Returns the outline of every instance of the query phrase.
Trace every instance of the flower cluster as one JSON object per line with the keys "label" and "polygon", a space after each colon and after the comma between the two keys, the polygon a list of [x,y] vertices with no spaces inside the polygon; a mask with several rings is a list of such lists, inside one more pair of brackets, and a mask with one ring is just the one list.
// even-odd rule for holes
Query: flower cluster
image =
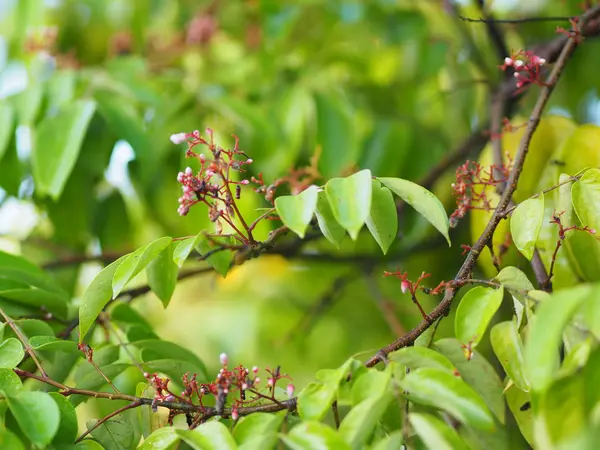
{"label": "flower cluster", "polygon": [[529,51],[520,50],[505,58],[504,63],[500,68],[504,71],[511,67],[514,71],[514,76],[517,81],[516,85],[519,89],[530,83],[541,85],[545,85],[545,84],[541,77],[541,68],[546,62],[546,60]]}
{"label": "flower cluster", "polygon": [[[190,167],[177,175],[177,180],[182,186],[183,194],[179,199],[178,213],[183,216],[187,214],[192,206],[201,202],[209,207],[209,219],[216,224],[218,234],[222,232],[222,220],[235,228],[233,223],[236,213],[240,215],[235,202],[241,196],[241,186],[249,184],[249,180],[234,181],[231,177],[233,172],[245,172],[244,167],[254,162],[245,153],[239,150],[239,141],[236,135],[234,148],[227,150],[215,144],[212,130],[207,128],[208,140],[201,136],[198,130],[188,133],[180,133],[171,135],[170,140],[175,144],[187,143],[186,157],[198,159],[200,166],[200,170],[196,172]],[[209,150],[210,156],[195,151],[196,146],[204,146]],[[239,156],[245,158],[240,160]]]}
{"label": "flower cluster", "polygon": [[470,209],[476,209],[489,210],[494,209],[489,200],[487,190],[490,186],[494,188],[500,184],[506,182],[508,179],[512,164],[512,160],[508,156],[509,164],[500,166],[492,165],[486,170],[483,166],[476,162],[472,161],[467,161],[456,169],[456,181],[451,185],[453,193],[456,197],[457,207],[450,217],[450,226],[455,227],[460,219],[464,217]]}

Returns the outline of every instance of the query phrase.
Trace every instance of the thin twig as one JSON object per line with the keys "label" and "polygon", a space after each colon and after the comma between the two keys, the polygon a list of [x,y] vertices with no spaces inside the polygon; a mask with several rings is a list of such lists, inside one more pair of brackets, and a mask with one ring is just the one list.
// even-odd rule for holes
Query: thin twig
{"label": "thin twig", "polygon": [[46,373],[35,352],[31,346],[27,337],[23,334],[19,328],[10,317],[6,314],[2,308],[0,308],[0,314],[4,319],[4,320],[14,332],[24,347],[27,354],[29,354],[40,372],[43,376],[47,377],[47,373]]}
{"label": "thin twig", "polygon": [[567,22],[575,17],[571,16],[556,16],[538,17],[534,17],[515,19],[504,19],[482,18],[473,18],[467,17],[460,15],[460,19],[467,22],[476,23],[483,23],[487,24],[491,23],[496,24],[517,24],[533,22]]}
{"label": "thin twig", "polygon": [[112,412],[96,422],[96,423],[83,433],[75,440],[75,445],[82,440],[90,433],[113,417],[126,411],[137,407],[142,405],[142,403],[139,399],[128,404]]}

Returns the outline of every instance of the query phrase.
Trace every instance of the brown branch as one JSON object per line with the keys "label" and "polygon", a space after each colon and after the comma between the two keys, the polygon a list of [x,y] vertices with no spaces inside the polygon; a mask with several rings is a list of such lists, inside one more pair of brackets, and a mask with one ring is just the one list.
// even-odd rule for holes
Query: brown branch
{"label": "brown branch", "polygon": [[459,16],[461,20],[468,22],[474,23],[497,24],[517,24],[533,22],[567,22],[576,17],[560,16],[534,17],[515,19],[505,19],[483,18],[472,18],[463,16]]}
{"label": "brown branch", "polygon": [[[506,188],[495,211],[482,234],[470,250],[455,278],[459,282],[470,277],[471,272],[481,252],[492,237],[495,230],[504,216],[504,212],[509,205],[516,188],[529,148],[532,137],[541,119],[541,115],[560,76],[565,65],[578,43],[579,39],[571,38],[561,38],[563,45],[555,65],[546,83],[542,88],[535,106],[529,120],[528,125],[520,142]],[[408,333],[390,344],[384,347],[365,363],[368,368],[375,365],[390,353],[411,344],[437,320],[448,313],[452,302],[457,293],[459,286],[450,283],[446,288],[443,300],[427,317],[434,320],[424,320]],[[600,5],[584,13],[579,22],[583,25],[600,15]]]}
{"label": "brown branch", "polygon": [[24,347],[27,354],[29,354],[32,359],[40,372],[43,376],[47,377],[47,373],[46,373],[37,356],[35,352],[29,343],[27,337],[23,334],[19,328],[10,317],[6,314],[2,308],[0,308],[0,314],[4,319],[4,320],[14,332]]}
{"label": "brown branch", "polygon": [[132,409],[142,405],[142,403],[139,399],[132,402],[112,412],[96,422],[96,423],[83,433],[75,440],[75,445],[82,440],[90,433],[113,417],[130,409]]}

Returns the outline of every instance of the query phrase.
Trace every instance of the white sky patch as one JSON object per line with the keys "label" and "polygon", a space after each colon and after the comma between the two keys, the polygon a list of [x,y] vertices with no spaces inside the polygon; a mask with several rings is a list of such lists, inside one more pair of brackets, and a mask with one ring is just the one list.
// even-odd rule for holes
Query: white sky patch
{"label": "white sky patch", "polygon": [[22,240],[26,238],[37,224],[40,218],[40,216],[35,207],[31,202],[19,200],[13,197],[6,200],[0,208],[0,235],[13,237]]}
{"label": "white sky patch", "polygon": [[0,74],[0,98],[4,98],[21,92],[26,89],[28,82],[28,75],[25,67],[22,63],[10,62]]}
{"label": "white sky patch", "polygon": [[129,162],[135,159],[134,151],[130,144],[127,141],[121,140],[115,144],[110,160],[109,165],[105,172],[105,179],[113,186],[121,190],[125,194],[131,194],[133,191],[133,187],[130,180],[127,167]]}

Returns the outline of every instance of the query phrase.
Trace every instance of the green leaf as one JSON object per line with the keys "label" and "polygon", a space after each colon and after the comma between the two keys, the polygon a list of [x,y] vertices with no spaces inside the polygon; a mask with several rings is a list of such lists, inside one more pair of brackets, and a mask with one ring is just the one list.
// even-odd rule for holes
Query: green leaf
{"label": "green leaf", "polygon": [[59,198],[78,157],[81,145],[91,118],[95,109],[95,102],[88,100],[80,100],[68,104],[55,116],[47,117],[40,122],[35,134],[35,142],[31,156],[32,170],[37,190],[43,195],[50,195],[55,201]]}
{"label": "green leaf", "polygon": [[[158,372],[163,373],[172,379],[180,380],[182,375],[188,372],[191,374],[198,374],[199,381],[207,381],[207,378],[205,370],[203,366],[199,366],[191,362],[170,358],[165,358],[161,359],[154,359],[142,363],[141,365],[144,370],[148,372]],[[143,352],[142,357],[147,356]]]}
{"label": "green leaf", "polygon": [[175,450],[178,446],[180,439],[176,429],[172,427],[163,427],[165,428],[160,428],[151,433],[138,448],[140,450]]}
{"label": "green leaf", "polygon": [[285,413],[256,413],[241,418],[234,428],[233,435],[240,449],[247,450],[258,450],[274,448],[279,438],[277,433],[285,417]]}
{"label": "green leaf", "polygon": [[399,382],[402,388],[406,391],[405,395],[413,402],[442,409],[450,414],[463,423],[478,429],[492,431],[495,427],[493,416],[479,395],[460,378],[440,369],[430,368],[421,368],[409,372],[404,379]]}
{"label": "green leaf", "polygon": [[224,424],[217,421],[213,421],[204,423],[192,430],[176,430],[181,438],[195,450],[230,450],[238,449],[234,439]]}
{"label": "green leaf", "polygon": [[338,248],[340,245],[346,233],[344,229],[336,220],[334,216],[325,191],[322,191],[318,193],[317,207],[315,213],[320,230],[328,241]]}
{"label": "green leaf", "polygon": [[395,450],[402,449],[403,439],[403,433],[400,429],[391,433],[385,437],[375,443],[371,448],[371,450]]}
{"label": "green leaf", "polygon": [[77,353],[81,354],[76,343],[72,341],[57,338],[53,336],[35,336],[30,339],[29,343],[34,350],[55,351],[60,351]]}
{"label": "green leaf", "polygon": [[399,178],[378,178],[378,180],[415,209],[420,214],[434,226],[446,239],[449,245],[451,245],[449,234],[449,222],[448,217],[442,204],[438,198],[431,192],[415,183]]}
{"label": "green leaf", "polygon": [[318,190],[317,186],[311,186],[297,195],[283,196],[275,198],[275,206],[278,214],[283,223],[292,231],[302,238],[304,238],[306,229],[312,218],[317,206]]}
{"label": "green leaf", "polygon": [[170,244],[149,264],[146,270],[149,285],[152,290],[162,302],[164,307],[167,307],[177,284],[178,266],[174,261],[173,254],[173,249],[174,245]]}
{"label": "green leaf", "polygon": [[14,115],[12,107],[8,104],[0,104],[0,161],[7,150],[9,144],[12,137],[15,132]]}
{"label": "green leaf", "polygon": [[281,435],[281,438],[288,447],[292,450],[350,450],[351,448],[335,430],[328,426],[318,422],[307,421],[301,423],[293,428],[287,435]]}
{"label": "green leaf", "polygon": [[390,190],[383,186],[375,180],[372,180],[372,200],[370,214],[366,221],[367,227],[381,248],[384,254],[386,254],[390,246],[396,238],[398,227],[398,219],[396,205]]}
{"label": "green leaf", "polygon": [[513,384],[513,385],[508,386],[505,392],[506,401],[512,414],[516,421],[520,431],[523,436],[532,447],[534,445],[533,430],[534,417],[531,405],[531,398],[530,393],[522,391]]}
{"label": "green leaf", "polygon": [[363,449],[378,424],[381,417],[384,413],[392,400],[392,396],[384,395],[379,397],[370,397],[351,409],[341,422],[339,429],[339,433],[346,441],[350,443],[353,449]]}
{"label": "green leaf", "polygon": [[[206,260],[209,265],[214,268],[216,272],[225,277],[230,269],[233,258],[233,252],[227,249],[211,254]],[[208,241],[205,234],[202,232],[197,237],[195,244],[196,248],[202,256],[206,255],[209,252],[214,250],[219,245]]]}
{"label": "green leaf", "polygon": [[79,342],[83,342],[85,336],[100,313],[112,297],[112,280],[117,269],[127,256],[123,256],[106,267],[95,277],[86,290],[81,301],[81,306],[79,310]]}
{"label": "green leaf", "polygon": [[363,170],[345,178],[334,178],[328,181],[325,187],[326,194],[328,199],[334,216],[336,220],[343,228],[347,230],[353,240],[356,240],[360,231],[368,217],[371,209],[372,189],[371,174],[369,170]]}
{"label": "green leaf", "polygon": [[84,440],[78,443],[74,446],[74,449],[81,450],[105,450],[104,447],[95,441],[91,439],[84,439]]}
{"label": "green leaf", "polygon": [[467,450],[468,448],[453,428],[437,417],[430,414],[420,413],[410,413],[409,420],[412,426],[427,448],[439,450]]}
{"label": "green leaf", "polygon": [[78,422],[76,413],[74,407],[67,397],[57,392],[48,393],[56,403],[60,411],[60,421],[58,430],[53,440],[53,444],[70,444],[74,442],[78,433]]}
{"label": "green leaf", "polygon": [[478,286],[469,290],[462,299],[457,309],[455,319],[455,333],[457,338],[461,344],[467,346],[471,349],[475,348],[482,338],[492,318],[502,303],[504,288],[496,289]]}
{"label": "green leaf", "polygon": [[528,260],[532,259],[534,252],[536,243],[542,226],[544,215],[544,195],[543,192],[536,198],[531,198],[526,200],[519,204],[513,212],[510,221],[510,227],[512,238],[517,248]]}
{"label": "green leaf", "polygon": [[558,369],[559,357],[558,349],[562,338],[562,333],[565,327],[577,310],[586,300],[590,301],[598,296],[598,289],[588,285],[582,285],[572,288],[556,291],[537,308],[536,320],[532,323],[525,346],[525,370],[532,389],[536,391],[542,391],[550,385]]}
{"label": "green leaf", "polygon": [[509,266],[502,269],[494,278],[494,279],[508,289],[510,290],[523,291],[527,292],[534,289],[533,285],[525,273],[513,266]]}
{"label": "green leaf", "polygon": [[0,448],[4,449],[17,450],[25,450],[25,446],[23,444],[15,434],[8,430],[2,428],[0,431]]}
{"label": "green leaf", "polygon": [[302,390],[298,396],[298,413],[303,420],[321,420],[329,410],[337,392],[337,386],[329,384],[330,385],[312,382]]}
{"label": "green leaf", "polygon": [[175,359],[181,361],[186,361],[192,363],[200,369],[199,375],[205,377],[207,376],[206,367],[202,360],[191,351],[177,344],[167,341],[159,339],[147,339],[133,342],[131,344],[142,350],[142,357],[145,362],[163,359]]}
{"label": "green leaf", "polygon": [[491,330],[490,335],[491,344],[498,359],[506,373],[515,385],[520,389],[524,391],[529,391],[529,384],[524,371],[524,363],[522,343],[518,331],[516,323],[512,321],[497,323]]}
{"label": "green leaf", "polygon": [[389,359],[396,361],[412,369],[424,367],[430,367],[448,371],[451,373],[455,370],[454,366],[450,360],[440,353],[425,347],[405,347],[390,354]]}
{"label": "green leaf", "polygon": [[10,300],[26,305],[36,306],[44,309],[63,319],[67,317],[68,303],[68,297],[63,295],[41,289],[33,288],[27,289],[14,289],[0,290],[0,298],[4,298]]}
{"label": "green leaf", "polygon": [[122,258],[124,258],[115,271],[112,282],[113,298],[117,296],[128,283],[162,252],[165,248],[171,244],[172,238],[168,237],[164,237],[158,239],[147,245]]}
{"label": "green leaf", "polygon": [[51,442],[59,428],[60,418],[60,410],[56,403],[49,394],[42,392],[34,392],[24,391],[15,396],[7,397],[9,407],[20,428],[27,437],[34,445],[44,448]]}
{"label": "green leaf", "polygon": [[391,370],[380,371],[375,369],[370,369],[353,382],[351,393],[352,406],[353,404],[355,406],[370,398],[380,398],[388,389],[392,374]]}
{"label": "green leaf", "polygon": [[[135,447],[136,442],[134,442],[135,435],[133,426],[129,420],[122,418],[115,419],[112,419],[105,422],[93,430],[91,434],[95,440],[99,442],[105,450],[126,450]],[[91,420],[86,423],[87,428],[89,429],[97,423],[97,420]]]}
{"label": "green leaf", "polygon": [[23,385],[20,379],[13,370],[4,368],[0,368],[0,391],[4,392],[8,396],[15,396],[23,389]]}
{"label": "green leaf", "polygon": [[23,347],[21,343],[18,339],[10,338],[3,341],[0,345],[0,368],[4,368],[11,369],[15,367],[20,363],[24,356],[24,352]]}
{"label": "green leaf", "polygon": [[173,260],[180,269],[191,252],[196,246],[199,234],[198,236],[187,238],[178,242],[173,252]]}
{"label": "green leaf", "polygon": [[580,179],[572,185],[572,200],[575,211],[583,226],[587,226],[597,231],[600,230],[600,168],[593,168],[586,171]]}

